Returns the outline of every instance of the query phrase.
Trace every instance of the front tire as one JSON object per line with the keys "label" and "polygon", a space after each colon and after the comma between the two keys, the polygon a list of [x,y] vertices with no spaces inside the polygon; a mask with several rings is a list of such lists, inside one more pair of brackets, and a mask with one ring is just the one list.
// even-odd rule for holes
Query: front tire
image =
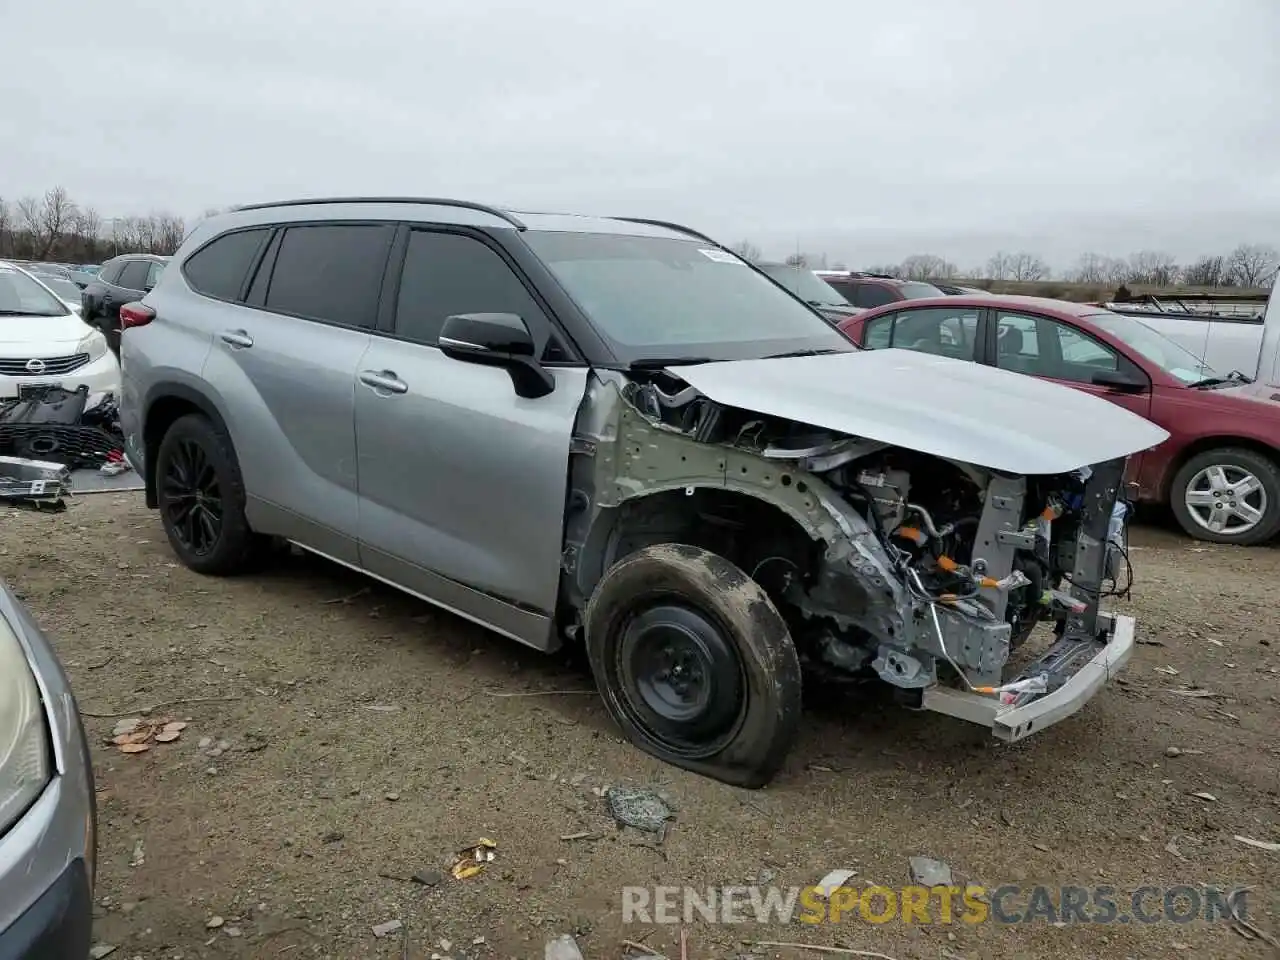
{"label": "front tire", "polygon": [[594,677],[609,713],[636,746],[665,761],[726,783],[753,789],[766,785],[780,769],[795,738],[801,714],[801,675],[798,657],[786,625],[764,590],[731,562],[699,547],[664,543],[635,552],[614,565],[597,585],[586,612],[586,646]]}
{"label": "front tire", "polygon": [[203,415],[189,414],[171,423],[159,445],[156,460],[156,489],[162,523],[172,548],[185,566],[199,573],[211,575],[231,575],[250,569],[260,552],[261,540],[250,528],[244,512],[246,492],[230,438]]}
{"label": "front tire", "polygon": [[1170,487],[1170,505],[1179,524],[1191,537],[1209,542],[1249,546],[1269,541],[1280,529],[1280,469],[1271,458],[1248,449],[1238,448],[1221,448],[1200,453],[1189,459],[1176,474]]}

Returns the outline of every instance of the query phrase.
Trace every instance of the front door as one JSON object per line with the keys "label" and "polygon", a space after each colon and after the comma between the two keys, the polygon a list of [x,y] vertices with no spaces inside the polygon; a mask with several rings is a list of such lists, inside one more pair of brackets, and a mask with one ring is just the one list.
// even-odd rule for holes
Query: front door
{"label": "front door", "polygon": [[[587,386],[588,368],[565,362],[569,356],[545,311],[503,256],[480,237],[458,232],[412,229],[402,235],[403,268],[399,278],[388,278],[396,307],[358,364],[355,407],[358,451],[360,555],[365,569],[539,649],[548,646],[559,584],[571,432]],[[555,388],[549,395],[533,400],[517,397],[507,371],[449,359],[435,345],[445,318],[459,313],[518,314],[527,324],[544,360],[554,363]]]}
{"label": "front door", "polygon": [[[1144,372],[1120,353],[1075,327],[1043,316],[1002,310],[995,312],[993,364],[1001,368],[1052,380],[1066,386],[1094,394],[1150,420],[1152,397],[1150,383],[1144,391],[1122,390],[1093,383],[1094,374],[1124,372],[1146,379]],[[1141,483],[1146,453],[1135,453],[1129,459],[1126,475],[1127,482]],[[1046,424],[1046,429],[1051,430],[1053,424]]]}

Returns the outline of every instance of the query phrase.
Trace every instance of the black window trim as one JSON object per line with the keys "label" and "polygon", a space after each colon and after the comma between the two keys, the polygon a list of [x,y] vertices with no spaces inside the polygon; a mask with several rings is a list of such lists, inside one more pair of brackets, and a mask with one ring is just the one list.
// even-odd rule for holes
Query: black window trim
{"label": "black window trim", "polygon": [[[256,225],[232,228],[218,233],[185,256],[179,267],[179,272],[191,292],[203,298],[217,302],[228,303],[235,305],[242,305],[250,282],[255,273],[265,245],[269,244],[274,234],[273,225]],[[247,273],[248,279],[242,281],[237,298],[233,300],[212,295],[197,288],[187,272],[187,266],[190,261],[215,243],[228,236],[253,231],[263,231],[267,237],[265,243],[261,240],[251,259]]]}
{"label": "black window trim", "polygon": [[394,329],[400,286],[411,233],[420,232],[457,235],[476,240],[497,254],[523,286],[540,310],[564,348],[571,356],[569,360],[553,361],[539,361],[540,365],[549,368],[581,368],[589,365],[575,342],[546,299],[530,280],[514,257],[485,230],[457,224],[416,221],[399,222],[399,229],[391,250],[387,275],[384,279],[384,296],[379,310],[377,327],[371,332],[379,337],[439,351],[438,344],[430,344],[395,334]]}

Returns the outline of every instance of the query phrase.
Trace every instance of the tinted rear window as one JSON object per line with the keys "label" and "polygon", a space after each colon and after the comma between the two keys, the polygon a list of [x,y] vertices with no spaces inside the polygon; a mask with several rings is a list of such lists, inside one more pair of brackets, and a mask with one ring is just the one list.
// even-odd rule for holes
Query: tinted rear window
{"label": "tinted rear window", "polygon": [[268,233],[268,228],[226,233],[198,251],[183,264],[182,271],[192,288],[203,295],[224,300],[238,300],[248,271]]}
{"label": "tinted rear window", "polygon": [[327,224],[311,226],[289,227],[281,240],[271,277],[265,305],[267,309],[349,326],[371,327],[375,325],[380,289],[393,229],[382,225]]}
{"label": "tinted rear window", "polygon": [[145,260],[133,260],[126,263],[117,283],[123,288],[140,291],[144,288],[150,262]]}

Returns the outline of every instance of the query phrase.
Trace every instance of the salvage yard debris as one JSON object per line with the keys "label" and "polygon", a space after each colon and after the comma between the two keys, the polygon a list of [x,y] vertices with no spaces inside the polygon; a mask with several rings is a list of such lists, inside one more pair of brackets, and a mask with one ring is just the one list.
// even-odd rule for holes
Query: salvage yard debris
{"label": "salvage yard debris", "polygon": [[475,876],[481,872],[487,864],[495,859],[496,842],[487,838],[480,838],[477,844],[459,851],[458,858],[451,869],[452,874],[456,879],[461,880]]}
{"label": "salvage yard debris", "polygon": [[116,746],[121,753],[134,754],[148,751],[153,741],[159,743],[169,743],[177,740],[188,724],[182,721],[161,718],[155,719],[132,718],[118,722],[113,729],[111,743]]}

